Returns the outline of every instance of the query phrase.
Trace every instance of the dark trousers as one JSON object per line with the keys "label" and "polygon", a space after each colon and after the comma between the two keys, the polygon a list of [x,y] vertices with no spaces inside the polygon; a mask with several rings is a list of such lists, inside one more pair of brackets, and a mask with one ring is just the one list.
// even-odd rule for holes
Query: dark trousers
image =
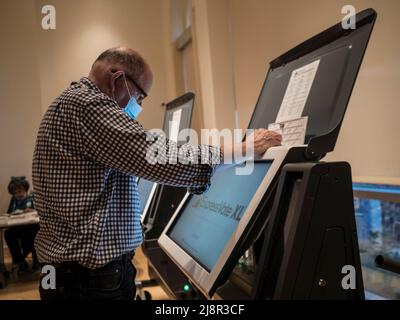
{"label": "dark trousers", "polygon": [[67,262],[60,264],[48,264],[54,266],[56,275],[55,289],[44,289],[42,286],[42,281],[47,274],[41,274],[39,286],[40,295],[42,300],[134,300],[136,292],[135,282],[136,270],[132,263],[132,254],[125,254],[100,268],[94,269],[89,269],[80,265],[75,262]]}
{"label": "dark trousers", "polygon": [[10,251],[12,257],[13,263],[17,264],[23,262],[27,255],[31,252],[32,254],[33,262],[37,262],[37,257],[36,252],[34,248],[34,241],[39,228],[38,223],[33,225],[29,225],[12,227],[6,230],[4,234],[5,239]]}

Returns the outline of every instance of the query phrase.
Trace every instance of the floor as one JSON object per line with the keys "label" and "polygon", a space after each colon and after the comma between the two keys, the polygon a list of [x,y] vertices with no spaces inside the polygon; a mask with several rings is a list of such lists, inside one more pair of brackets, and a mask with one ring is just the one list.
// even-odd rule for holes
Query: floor
{"label": "floor", "polygon": [[[29,272],[16,278],[16,276],[12,276],[6,288],[0,289],[0,300],[39,300],[38,283],[39,272]],[[136,251],[134,260],[134,264],[137,270],[137,275],[136,280],[139,281],[148,279],[147,265],[147,261],[141,249]],[[163,289],[159,286],[145,288],[151,295],[153,300],[166,300],[170,299]],[[4,249],[5,257],[5,262],[7,270],[11,270],[11,258],[8,249]],[[28,257],[28,262],[31,266],[31,262]]]}

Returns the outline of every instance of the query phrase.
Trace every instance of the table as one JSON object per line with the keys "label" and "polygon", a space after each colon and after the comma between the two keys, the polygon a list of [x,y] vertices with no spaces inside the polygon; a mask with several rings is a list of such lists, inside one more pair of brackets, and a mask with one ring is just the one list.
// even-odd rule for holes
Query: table
{"label": "table", "polygon": [[4,230],[10,227],[26,225],[33,224],[39,224],[39,217],[37,211],[33,211],[25,213],[17,214],[0,214],[0,289],[5,287],[5,278],[4,274],[6,269],[4,263],[4,251],[3,234]]}

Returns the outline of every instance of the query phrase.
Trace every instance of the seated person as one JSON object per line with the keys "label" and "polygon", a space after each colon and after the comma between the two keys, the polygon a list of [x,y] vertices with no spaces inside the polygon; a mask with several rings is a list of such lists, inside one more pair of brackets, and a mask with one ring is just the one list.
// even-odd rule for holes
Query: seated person
{"label": "seated person", "polygon": [[[12,257],[13,265],[13,270],[18,269],[20,272],[28,270],[29,266],[25,259],[31,251],[33,260],[32,269],[37,269],[39,265],[36,253],[34,247],[34,240],[39,228],[39,224],[32,224],[30,225],[26,225],[11,227],[5,231],[4,236]],[[8,191],[12,196],[7,213],[12,214],[34,211],[34,205],[33,196],[28,194],[29,188],[29,182],[23,177],[12,177],[8,187]]]}

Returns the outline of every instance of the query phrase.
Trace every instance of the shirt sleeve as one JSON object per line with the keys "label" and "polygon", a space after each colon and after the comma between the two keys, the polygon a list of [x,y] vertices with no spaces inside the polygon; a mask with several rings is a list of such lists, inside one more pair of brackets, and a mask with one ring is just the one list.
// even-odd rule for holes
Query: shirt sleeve
{"label": "shirt sleeve", "polygon": [[192,146],[187,144],[179,148],[176,143],[152,131],[146,131],[140,123],[132,119],[112,101],[99,98],[88,103],[82,110],[79,124],[82,140],[82,146],[84,155],[113,169],[137,176],[153,182],[180,187],[187,187],[191,193],[201,193],[207,190],[210,184],[210,179],[216,167],[221,161],[221,148],[205,145]]}

